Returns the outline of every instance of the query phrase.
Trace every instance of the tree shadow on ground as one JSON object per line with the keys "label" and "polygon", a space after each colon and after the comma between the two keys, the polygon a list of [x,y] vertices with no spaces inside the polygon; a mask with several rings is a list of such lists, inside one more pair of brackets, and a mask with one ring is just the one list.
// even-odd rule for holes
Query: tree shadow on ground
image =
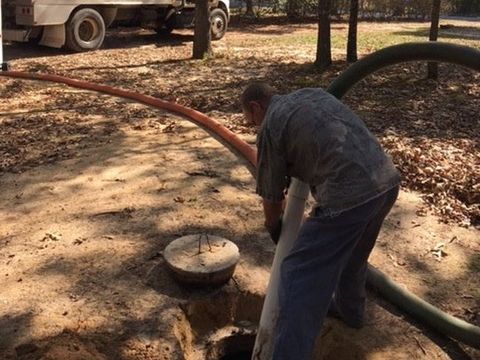
{"label": "tree shadow on ground", "polygon": [[[95,52],[100,56],[103,50],[118,49],[129,49],[147,45],[154,45],[159,48],[168,47],[184,46],[189,43],[193,42],[193,34],[174,33],[166,35],[160,35],[148,30],[134,28],[129,29],[113,29],[108,31],[103,46]],[[32,43],[12,43],[4,46],[4,61],[8,62],[19,59],[30,59],[73,54],[72,51],[65,48],[53,48]]]}
{"label": "tree shadow on ground", "polygon": [[170,47],[183,46],[189,43],[193,42],[193,34],[187,34],[174,32],[170,34],[157,34],[155,31],[136,28],[127,28],[115,29],[110,30],[104,44],[103,49],[126,49],[138,47],[144,45],[150,45],[155,44],[155,46],[159,48],[166,47]]}
{"label": "tree shadow on ground", "polygon": [[[377,72],[355,86],[345,98],[345,102],[364,119],[371,131],[381,139],[393,134],[416,147],[429,149],[429,144],[439,142],[446,145],[445,140],[460,144],[465,140],[469,141],[469,147],[479,150],[479,142],[476,134],[480,131],[478,122],[474,121],[477,110],[480,106],[478,94],[478,74],[449,64],[440,64],[440,82],[425,80],[426,71],[423,62],[399,65]],[[283,62],[273,63],[253,56],[247,59],[227,58],[212,59],[200,62],[187,59],[168,60],[135,64],[131,62],[127,66],[116,69],[114,64],[95,72],[95,81],[141,92],[169,101],[173,101],[206,112],[214,112],[226,118],[226,124],[236,131],[254,133],[254,129],[244,123],[240,114],[241,108],[237,99],[241,90],[253,79],[271,82],[282,94],[303,87],[327,87],[331,82],[348,65],[336,61],[328,71],[321,72],[315,69],[311,63]],[[89,79],[95,67],[93,63],[91,67],[58,67],[57,72],[66,72],[71,76]],[[145,67],[141,81],[135,71],[136,67]],[[466,201],[464,191],[455,190],[460,201]],[[112,106],[102,106],[112,114],[119,110]],[[188,86],[178,79],[190,79]],[[423,185],[417,184],[415,189],[423,189]],[[472,223],[477,223],[478,219],[472,217]],[[10,92],[15,94],[16,88]],[[412,171],[406,168],[402,171]]]}
{"label": "tree shadow on ground", "polygon": [[[475,254],[466,254],[462,256],[466,259],[466,265],[463,272],[452,277],[446,278],[438,273],[435,268],[431,263],[431,259],[420,258],[418,254],[408,253],[402,257],[415,271],[416,277],[423,280],[430,289],[421,294],[422,298],[431,303],[441,305],[447,303],[451,298],[458,297],[466,299],[470,304],[470,308],[460,308],[456,307],[451,310],[455,312],[454,316],[460,317],[476,326],[480,326],[480,299],[474,288],[475,284],[472,279],[480,273],[479,262],[479,257]],[[460,288],[458,284],[467,284]]]}
{"label": "tree shadow on ground", "polygon": [[272,22],[272,24],[264,23],[245,23],[239,22],[241,23],[235,23],[229,25],[230,30],[233,30],[237,32],[247,34],[270,35],[281,35],[290,34],[296,31],[296,27],[291,25],[280,27],[276,26],[272,27],[269,25],[278,25]]}
{"label": "tree shadow on ground", "polygon": [[[438,83],[424,78],[426,71],[426,63],[416,63],[395,66],[378,72],[360,83],[346,96],[345,100],[353,105],[355,110],[360,111],[368,125],[377,135],[381,135],[388,129],[392,129],[404,136],[414,138],[428,135],[430,138],[445,139],[471,137],[472,132],[464,130],[478,126],[473,120],[472,115],[480,100],[476,94],[476,80],[479,75],[472,71],[456,66],[445,64],[440,64],[440,79]],[[454,76],[449,75],[454,72]]]}
{"label": "tree shadow on ground", "polygon": [[377,291],[376,289],[370,289],[369,294],[374,302],[386,311],[400,318],[421,331],[421,333],[442,349],[452,360],[472,360],[472,358],[462,347],[457,341],[451,339],[429,327],[426,326],[410,316],[401,310],[396,306],[390,302],[386,301]]}
{"label": "tree shadow on ground", "polygon": [[[77,176],[90,171],[96,172],[117,162],[141,155],[154,155],[158,164],[152,164],[148,170],[139,172],[135,177],[144,178],[159,176],[168,181],[169,170],[154,167],[163,163],[162,148],[186,152],[199,159],[200,168],[185,168],[193,175],[183,172],[179,178],[172,178],[170,187],[160,189],[154,196],[159,206],[139,206],[124,208],[116,203],[105,211],[100,209],[104,204],[97,199],[93,208],[88,203],[84,214],[73,214],[69,221],[85,221],[93,230],[92,236],[65,239],[64,245],[49,243],[37,251],[73,246],[75,251],[60,256],[49,254],[42,263],[26,271],[25,275],[46,279],[63,278],[59,291],[62,297],[69,299],[67,306],[68,310],[62,318],[55,318],[55,311],[43,333],[47,334],[56,321],[64,325],[64,330],[57,335],[32,338],[24,325],[25,336],[15,336],[8,326],[1,327],[1,337],[5,342],[2,355],[15,357],[15,348],[22,344],[29,352],[22,355],[21,359],[44,357],[76,359],[76,355],[91,359],[129,359],[136,350],[146,352],[157,358],[162,351],[180,358],[188,339],[176,338],[177,330],[189,336],[189,325],[180,321],[185,315],[178,303],[187,301],[194,295],[204,298],[219,290],[188,291],[178,286],[168,275],[160,254],[168,242],[180,236],[192,233],[212,233],[242,242],[257,229],[234,233],[228,224],[214,218],[208,220],[219,225],[202,225],[202,217],[183,220],[186,225],[159,229],[159,222],[173,212],[182,213],[182,208],[194,208],[200,216],[207,201],[219,211],[239,213],[239,220],[247,210],[233,197],[229,202],[212,199],[222,194],[224,185],[245,189],[245,182],[229,175],[241,165],[234,161],[226,163],[219,154],[218,146],[210,147],[202,142],[208,135],[202,132],[191,140],[184,138],[194,130],[180,127],[170,139],[168,134],[163,135],[163,143],[137,144],[128,143],[125,137],[113,138],[108,151],[99,151],[94,147],[80,157],[90,157],[92,161],[77,159],[75,164],[56,164],[57,169],[49,172],[43,178],[34,173],[29,173],[29,178],[17,183],[19,192],[39,183],[47,187],[51,184],[66,182],[59,196],[67,203],[79,194],[93,192],[88,182],[71,182]],[[43,200],[44,193],[30,193],[26,192],[21,198],[25,205],[51,203],[55,200]],[[199,191],[214,189],[211,195],[205,194],[201,201],[191,201],[183,192],[192,188],[192,184]],[[135,306],[141,299],[153,308],[140,316]],[[139,187],[136,195],[151,194],[151,190]],[[13,315],[5,319],[22,327],[21,323]],[[98,243],[101,249],[89,253],[88,247]],[[112,177],[113,184],[122,185],[125,179]],[[197,141],[202,148],[190,148],[189,141]],[[121,250],[132,245],[133,254],[127,255]],[[185,201],[174,201],[173,196],[185,195]],[[31,303],[34,308],[38,298],[32,294]],[[179,171],[173,162],[171,171]],[[201,172],[209,167],[215,170]],[[108,317],[113,305],[115,311]],[[66,170],[73,165],[75,171]],[[77,237],[82,231],[77,227]]]}
{"label": "tree shadow on ground", "polygon": [[[480,40],[480,27],[460,26],[454,26],[447,28],[440,28],[438,36],[440,40],[442,39],[457,39],[476,40]],[[394,35],[403,36],[415,36],[420,37],[424,39],[429,36],[429,28],[423,28],[415,31],[398,31],[393,33]]]}
{"label": "tree shadow on ground", "polygon": [[[286,16],[261,16],[250,18],[240,15],[232,15],[229,25],[231,29],[232,28],[236,30],[243,27],[247,26],[257,26],[261,27],[275,25],[283,25],[290,26],[310,24],[313,26],[318,26],[318,19],[314,17],[305,16],[297,19],[291,20]],[[344,28],[348,26],[348,22],[336,19],[332,19],[332,28]]]}
{"label": "tree shadow on ground", "polygon": [[[143,106],[138,107],[132,103],[119,100],[107,95],[96,95],[92,92],[77,91],[61,86],[47,91],[51,98],[42,104],[45,108],[29,109],[2,113],[0,116],[6,119],[0,126],[0,131],[3,135],[0,147],[6,155],[0,168],[1,172],[19,172],[38,165],[47,163],[51,164],[57,161],[75,157],[77,153],[112,141],[110,136],[114,136],[118,149],[122,149],[122,135],[121,126],[129,125],[135,129],[161,128],[166,129],[173,125],[172,132],[178,136],[187,130],[174,126],[176,121],[182,118],[172,116],[171,121],[164,111]],[[6,86],[3,92],[4,96],[10,96],[22,90],[23,83],[15,80]],[[215,134],[209,134],[226,145],[229,146]],[[98,120],[98,115],[106,119]],[[116,152],[111,156],[119,156]]]}
{"label": "tree shadow on ground", "polygon": [[3,314],[0,318],[0,328],[2,332],[2,336],[0,338],[0,351],[6,349],[14,343],[16,338],[25,335],[26,332],[28,332],[28,328],[32,326],[32,320],[33,316],[34,316],[32,312],[24,312],[26,313],[7,314]]}
{"label": "tree shadow on ground", "polygon": [[28,43],[13,43],[4,45],[4,61],[8,62],[13,60],[30,58],[51,57],[58,56],[63,54],[65,50],[59,49],[46,47],[38,45]]}
{"label": "tree shadow on ground", "polygon": [[[179,233],[156,234],[165,240],[160,243],[155,241],[155,236],[149,237],[147,247],[142,249],[120,266],[91,272],[78,277],[77,268],[82,267],[82,263],[89,263],[94,259],[103,258],[102,254],[89,254],[90,260],[67,262],[60,259],[49,259],[44,266],[37,270],[39,275],[46,277],[61,274],[67,278],[65,291],[92,301],[98,314],[103,314],[107,311],[112,311],[108,304],[115,303],[118,307],[111,322],[77,331],[66,329],[57,335],[31,340],[22,344],[24,348],[32,349],[27,356],[50,354],[59,346],[64,353],[80,349],[90,352],[90,359],[130,359],[128,352],[135,348],[137,352],[157,351],[166,347],[171,355],[172,343],[175,351],[188,352],[187,344],[193,330],[194,342],[206,338],[208,334],[223,326],[229,325],[233,321],[258,321],[261,308],[261,298],[254,300],[249,298],[232,282],[223,287],[218,288],[194,289],[180,285],[170,275],[161,256],[160,252],[168,241],[180,235]],[[408,322],[440,347],[454,360],[472,359],[457,343],[438,334],[399,312],[397,308],[374,295],[375,302],[388,312],[399,317]],[[367,332],[355,332],[338,323],[328,322],[327,327],[334,328],[342,339],[339,343],[354,345],[356,339],[362,339],[366,334],[375,337],[375,348],[370,351],[387,348],[398,339],[378,325],[369,326]],[[133,303],[149,292],[149,288],[170,299],[160,298],[153,302],[148,313],[140,317],[133,311],[125,311],[122,304]],[[205,226],[193,227],[188,225],[182,228],[181,233],[213,233],[222,235],[229,232],[225,228]],[[243,310],[236,299],[244,302],[249,301],[255,309]],[[252,257],[256,258],[260,255],[251,249],[245,254],[250,263]],[[7,338],[4,349],[14,346],[18,348],[18,343]],[[368,358],[368,349],[362,348],[356,358]],[[345,353],[345,349],[335,355],[325,359],[338,359],[341,354]],[[271,255],[262,258],[265,265],[271,261]],[[335,338],[333,342],[324,346],[337,346]],[[26,356],[20,359],[31,359]],[[22,331],[22,323],[18,327]],[[180,332],[172,330],[180,328]],[[77,344],[72,349],[71,344]]]}
{"label": "tree shadow on ground", "polygon": [[[242,22],[231,24],[229,28],[239,33],[246,34],[271,35],[284,35],[291,34],[295,32],[300,29],[305,29],[306,24],[312,27],[319,26],[314,22],[309,22],[291,23],[285,22],[285,24],[279,23],[275,23],[275,21],[268,22],[268,21],[263,22],[259,22],[251,23],[242,23]],[[331,30],[342,30],[346,29],[347,25],[333,23],[331,26]],[[286,25],[284,26],[275,26],[277,25]]]}
{"label": "tree shadow on ground", "polygon": [[[476,73],[448,64],[441,64],[440,83],[425,80],[426,71],[416,63],[394,66],[376,73],[360,83],[348,94],[345,100],[357,111],[366,116],[368,124],[378,136],[390,128],[405,136],[415,137],[422,133],[422,129],[434,130],[436,138],[450,138],[471,136],[472,132],[464,132],[465,128],[476,125],[472,121],[472,115],[478,107],[478,100],[475,96]],[[242,112],[238,100],[240,90],[252,80],[264,80],[270,82],[282,93],[305,87],[327,87],[347,65],[339,60],[326,72],[320,72],[311,63],[269,63],[252,57],[251,61],[243,62],[237,70],[222,65],[225,61],[221,59],[213,59],[205,62],[205,68],[216,68],[215,77],[203,76],[190,81],[188,87],[178,84],[172,83],[167,86],[153,87],[154,78],[145,80],[141,88],[153,90],[152,95],[167,100],[174,100],[204,112],[217,110],[228,113]],[[168,68],[169,77],[188,78],[192,71],[198,71],[195,61],[185,60],[169,60],[151,64],[132,64],[127,66],[150,66],[152,71],[164,74]],[[126,78],[123,82],[129,89],[138,87],[133,78]],[[115,82],[116,72],[106,73],[104,78],[107,83]],[[89,70],[92,68],[68,68],[73,72]],[[404,121],[388,121],[388,119],[404,119]],[[442,116],[434,116],[442,112]]]}
{"label": "tree shadow on ground", "polygon": [[[480,310],[480,300],[477,296],[478,280],[478,267],[477,245],[474,240],[475,230],[466,231],[457,227],[447,227],[443,225],[432,223],[435,219],[427,221],[416,215],[416,201],[408,201],[409,197],[401,197],[387,218],[377,243],[375,252],[383,254],[374,256],[375,264],[380,270],[397,284],[447,313],[476,326],[480,326],[478,314]],[[394,315],[401,318],[420,330],[454,359],[468,359],[475,358],[476,350],[446,337],[402,310],[403,304],[400,299],[396,305],[385,300],[376,288],[369,286],[376,303]],[[445,251],[443,261],[434,255],[434,250],[439,243]],[[439,237],[431,235],[439,233]]]}
{"label": "tree shadow on ground", "polygon": [[[89,355],[89,359],[131,359],[137,353],[158,355],[167,346],[181,352],[187,352],[189,326],[195,325],[197,339],[206,336],[203,332],[207,323],[221,324],[228,323],[231,316],[227,310],[220,312],[226,317],[221,319],[211,315],[219,312],[221,302],[211,301],[213,297],[224,300],[234,292],[238,297],[241,292],[233,282],[221,289],[194,290],[177,285],[169,274],[161,255],[162,250],[171,240],[183,235],[195,233],[211,233],[233,239],[241,248],[246,265],[253,270],[267,266],[272,259],[271,245],[267,248],[251,240],[259,235],[260,227],[253,227],[239,231],[232,228],[233,224],[223,223],[210,224],[201,219],[187,218],[180,226],[160,229],[157,222],[176,207],[177,212],[183,206],[198,206],[198,210],[202,212],[202,204],[196,202],[180,204],[158,198],[159,206],[139,206],[134,209],[126,209],[116,206],[113,212],[97,214],[93,210],[86,213],[84,218],[94,228],[94,236],[77,245],[79,250],[67,257],[51,254],[38,266],[29,270],[24,276],[37,276],[44,280],[62,278],[61,293],[78,302],[85,301],[81,308],[93,310],[103,319],[108,314],[112,314],[105,323],[99,319],[88,325],[85,319],[77,323],[76,316],[81,317],[82,313],[74,312],[73,305],[67,310],[73,314],[71,322],[61,333],[23,342],[24,348],[32,350],[24,355],[23,359],[35,356],[63,353],[63,358],[76,358],[64,355],[74,351]],[[224,164],[215,147],[197,150],[207,156],[206,162],[216,169],[223,163],[220,175],[209,179],[210,185],[219,189],[223,183],[230,183],[241,191],[245,191],[244,184],[227,176],[229,169],[242,165],[237,163]],[[107,160],[124,156],[126,160],[130,154],[159,153],[164,145],[158,144],[151,148],[135,149],[123,139],[116,150],[104,154],[105,158],[90,166],[98,166]],[[175,188],[161,191],[168,199],[175,193],[181,194],[193,186],[185,177],[176,180]],[[382,332],[382,327],[375,327],[369,331],[378,334],[377,346],[385,349],[397,340],[394,336]],[[215,206],[216,212],[225,212],[239,206],[250,215],[248,204],[241,205],[237,199],[233,198],[228,201],[222,201]],[[450,342],[439,342],[435,337],[434,342],[447,345],[446,351],[453,359],[466,359],[462,351]],[[184,139],[174,139],[192,130],[185,129],[172,138],[169,146],[180,149],[186,144]],[[88,246],[94,242],[102,243],[105,249],[80,254],[81,246]],[[18,347],[21,338],[6,332],[6,348]],[[122,253],[122,243],[135,242],[133,253]],[[138,314],[135,304],[149,304],[148,311]],[[75,194],[89,190],[84,186],[66,189]],[[89,169],[80,163],[77,171],[84,172]],[[147,172],[141,172],[135,176],[144,177],[154,175]],[[204,313],[190,313],[184,309],[193,309]],[[138,188],[138,194],[150,190]],[[111,238],[101,237],[108,233]],[[205,307],[209,302],[213,307]],[[39,180],[32,177],[31,182]]]}
{"label": "tree shadow on ground", "polygon": [[[132,303],[152,289],[161,296],[184,300],[190,295],[183,289],[175,288],[163,265],[160,253],[165,245],[176,237],[193,232],[206,231],[224,234],[225,237],[238,236],[237,232],[232,235],[232,231],[227,230],[231,224],[203,225],[202,220],[194,223],[192,219],[187,219],[191,224],[168,231],[159,231],[156,215],[168,212],[171,206],[182,206],[170,200],[163,206],[139,206],[133,211],[119,208],[117,213],[89,216],[97,235],[93,240],[105,243],[116,239],[101,238],[105,233],[118,232],[119,242],[112,242],[112,248],[102,252],[95,252],[78,259],[59,259],[54,253],[40,266],[31,271],[41,270],[37,275],[46,277],[66,274],[65,288],[80,296],[87,294],[93,302],[99,305],[97,311],[108,310],[111,300],[124,294]],[[283,92],[306,86],[327,85],[345,65],[340,63],[334,65],[330,72],[316,73],[310,64],[261,62],[252,57],[252,63],[236,67],[220,69],[206,81],[193,81],[190,88],[175,87],[175,93],[180,95],[180,101],[197,104],[200,109],[213,110],[218,109],[231,114],[239,111],[239,106],[235,99],[239,91],[250,79],[251,74],[266,80],[271,80]],[[131,334],[147,328],[155,329],[157,325],[168,320],[161,316],[164,306],[145,315],[127,313],[118,325],[101,324],[85,331],[87,338],[100,338],[98,347],[112,354],[111,359],[123,358],[122,350],[108,350],[109,346],[120,349],[123,344],[132,338]],[[372,109],[376,108],[375,101],[368,103],[368,97],[375,97],[391,86],[393,80],[398,88],[409,84],[410,75],[416,72],[410,67],[399,67],[393,72],[375,79],[373,83],[367,81],[358,88],[358,98],[353,94],[348,100],[355,105],[364,101]],[[164,86],[159,89],[158,82],[142,82],[119,71],[104,74],[105,81],[113,84],[120,82],[123,86],[173,98],[171,88]],[[386,108],[392,107],[391,113],[379,114],[381,121],[378,131],[381,135],[391,125],[402,131],[400,125],[395,122],[408,104],[409,92],[422,84],[414,82],[398,102],[400,108],[394,108],[395,101],[386,102]],[[256,245],[245,252],[249,265],[264,265],[270,261],[272,253],[261,246]],[[103,160],[108,161],[123,154],[133,154],[143,150],[130,149],[131,144],[126,143],[121,135],[117,143],[112,144],[116,149],[106,154]],[[178,72],[172,72],[173,77],[187,75],[191,69],[183,69],[184,61],[156,63],[149,67],[157,74],[165,74],[163,66],[176,65]],[[122,236],[136,241],[136,251],[121,259],[115,260],[119,250],[115,247],[123,242]],[[107,264],[103,269],[92,268],[79,279],[77,270],[90,262]],[[249,239],[258,235],[259,228],[252,227],[249,231],[244,230],[238,241],[247,244]],[[215,208],[218,213],[238,206],[238,201],[234,199],[230,202],[218,202]],[[439,105],[457,95],[460,90],[440,88],[446,92]],[[223,176],[213,179],[212,187],[218,188],[223,182],[235,182]],[[102,167],[97,163],[78,163],[78,171],[87,171],[91,166]],[[224,63],[215,60],[204,62],[205,66],[196,70],[204,70]],[[208,150],[211,161],[217,161],[216,166],[221,162],[214,148]],[[397,100],[399,88],[386,93],[389,99]],[[418,130],[407,128],[401,135],[416,136]],[[122,113],[117,103],[109,103],[112,113]],[[144,282],[150,273],[153,279],[159,280],[158,284]],[[104,276],[108,276],[96,285],[88,281]],[[241,210],[248,216],[255,216],[260,212],[250,215],[251,208],[247,207]],[[426,117],[422,125],[426,129],[433,119]],[[468,87],[473,81],[469,76],[461,83]],[[180,192],[189,189],[188,185],[180,184],[177,188]],[[70,192],[75,195],[83,187],[73,186]],[[73,110],[84,116],[84,106]],[[180,139],[176,145],[180,149],[186,142]],[[113,295],[117,288],[123,288],[124,293]],[[236,186],[245,190],[245,185],[239,181]],[[42,179],[47,185],[56,179]],[[90,285],[94,291],[81,292]],[[437,87],[432,87],[431,96],[435,96]],[[68,173],[61,175],[67,178],[76,176]],[[98,107],[92,106],[90,111],[97,112]],[[137,176],[154,175],[140,172]],[[149,115],[140,113],[136,119]],[[382,127],[386,120],[390,120],[388,126]],[[185,133],[180,131],[171,138]],[[37,180],[32,176],[30,184]],[[25,197],[28,202],[35,198]],[[187,203],[186,207],[199,202]],[[92,146],[92,153],[97,150]],[[213,104],[210,97],[216,100]],[[133,283],[139,286],[128,286]],[[88,245],[88,239],[83,245]]]}
{"label": "tree shadow on ground", "polygon": [[[466,129],[476,125],[472,117],[478,107],[478,99],[475,95],[476,77],[474,73],[452,65],[442,64],[440,84],[424,79],[425,71],[416,63],[396,66],[374,74],[356,86],[345,99],[356,110],[367,116],[366,122],[377,135],[381,135],[389,129],[394,130],[403,136],[413,137],[422,136],[422,130],[432,130],[435,138],[471,137],[475,132],[465,132]],[[187,105],[205,112],[216,110],[233,113],[242,111],[238,103],[239,89],[244,88],[252,79],[269,81],[282,93],[305,87],[326,87],[345,66],[343,62],[337,62],[326,72],[319,72],[309,63],[300,64],[296,63],[266,63],[253,58],[251,63],[242,63],[241,73],[234,74],[230,70],[217,66],[216,77],[207,79],[200,78],[190,81],[189,86],[173,85],[156,91],[153,95],[165,99],[179,99]],[[183,70],[184,63],[181,59],[155,65],[159,72],[167,65],[176,76],[187,77],[188,66]],[[223,60],[211,60],[209,66],[215,66]],[[255,77],[242,76],[246,73],[259,75]],[[442,116],[434,116],[442,111]]]}

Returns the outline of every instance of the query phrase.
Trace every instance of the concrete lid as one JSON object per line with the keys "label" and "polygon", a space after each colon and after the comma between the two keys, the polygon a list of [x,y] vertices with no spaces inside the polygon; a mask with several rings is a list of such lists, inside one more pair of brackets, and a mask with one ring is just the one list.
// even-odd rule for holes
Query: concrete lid
{"label": "concrete lid", "polygon": [[217,236],[200,234],[183,236],[171,242],[165,249],[163,255],[166,262],[170,269],[176,274],[178,279],[183,282],[198,283],[206,283],[216,284],[227,281],[233,274],[235,267],[239,260],[240,256],[238,247],[232,242],[228,240]]}

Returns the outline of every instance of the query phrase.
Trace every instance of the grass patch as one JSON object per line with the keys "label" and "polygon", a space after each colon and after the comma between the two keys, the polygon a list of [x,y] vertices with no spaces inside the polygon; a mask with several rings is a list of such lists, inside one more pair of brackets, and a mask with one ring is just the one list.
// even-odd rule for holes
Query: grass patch
{"label": "grass patch", "polygon": [[[409,42],[413,42],[428,41],[429,30],[428,26],[415,24],[400,25],[382,29],[381,31],[373,29],[378,25],[373,24],[360,24],[358,34],[357,44],[359,53],[367,54],[392,45]],[[316,47],[317,41],[317,31],[312,29],[312,31],[284,33],[281,33],[263,37],[261,43],[261,47]],[[452,31],[440,30],[439,41],[464,45],[476,48],[480,48],[480,35],[478,39],[467,36],[457,35],[452,35]],[[332,49],[346,49],[348,27],[344,25],[341,29],[333,27],[331,39],[332,45]],[[245,41],[242,45],[246,47],[255,47],[260,45],[257,39]],[[371,25],[371,30],[367,27]]]}

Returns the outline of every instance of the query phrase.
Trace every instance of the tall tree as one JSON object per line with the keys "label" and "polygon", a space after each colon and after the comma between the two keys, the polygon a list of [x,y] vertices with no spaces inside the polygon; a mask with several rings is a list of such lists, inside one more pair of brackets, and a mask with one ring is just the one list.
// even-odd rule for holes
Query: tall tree
{"label": "tall tree", "polygon": [[302,0],[287,0],[286,5],[286,10],[287,18],[290,20],[298,20],[301,16],[302,6],[303,8]]}
{"label": "tall tree", "polygon": [[195,25],[194,32],[193,55],[193,59],[202,59],[213,55],[213,51],[211,45],[211,24],[210,17],[209,0],[196,0],[195,5]]}
{"label": "tall tree", "polygon": [[359,0],[351,0],[350,3],[349,26],[348,30],[347,53],[347,62],[355,62],[358,60],[357,49],[357,32],[358,18],[359,4]]}
{"label": "tall tree", "polygon": [[255,16],[253,9],[253,0],[245,0],[246,2],[246,16],[253,17]]}
{"label": "tall tree", "polygon": [[323,70],[330,66],[332,62],[331,49],[330,19],[331,4],[331,0],[318,0],[318,28],[317,51],[316,55],[315,66],[316,66]]}
{"label": "tall tree", "polygon": [[[438,37],[439,20],[440,14],[441,0],[433,0],[431,15],[431,24],[429,38],[430,41],[437,41]],[[438,78],[438,62],[428,62],[428,73],[427,78],[435,80],[439,79]]]}

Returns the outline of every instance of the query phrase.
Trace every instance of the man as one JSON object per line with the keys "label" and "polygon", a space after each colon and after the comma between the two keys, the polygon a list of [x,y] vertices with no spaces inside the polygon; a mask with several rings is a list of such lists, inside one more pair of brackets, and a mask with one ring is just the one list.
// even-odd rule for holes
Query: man
{"label": "man", "polygon": [[284,193],[289,177],[295,177],[310,185],[312,195],[316,202],[312,212],[303,225],[291,251],[282,263],[279,296],[280,315],[277,324],[273,360],[311,360],[315,339],[326,315],[330,312],[350,326],[356,328],[362,328],[365,304],[365,287],[368,258],[372,250],[384,219],[397,199],[399,187],[399,175],[392,162],[358,116],[333,96],[320,89],[302,89],[286,95],[276,95],[273,88],[263,82],[256,82],[249,85],[242,94],[241,101],[246,119],[258,127],[257,144],[258,151],[257,192],[263,199],[265,225],[275,243],[280,235],[282,213],[284,206]]}

